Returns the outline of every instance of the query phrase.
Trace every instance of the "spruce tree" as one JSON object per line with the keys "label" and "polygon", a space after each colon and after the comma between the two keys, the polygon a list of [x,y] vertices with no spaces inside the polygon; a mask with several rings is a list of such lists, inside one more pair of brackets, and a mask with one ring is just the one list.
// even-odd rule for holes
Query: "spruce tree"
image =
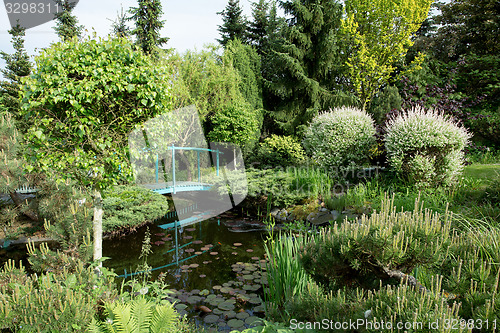
{"label": "spruce tree", "polygon": [[231,40],[237,38],[243,42],[246,42],[247,26],[246,18],[242,14],[242,10],[240,6],[239,0],[229,0],[229,1],[225,9],[217,14],[222,15],[223,19],[223,24],[217,27],[222,37],[218,41],[223,47]]}
{"label": "spruce tree", "polygon": [[54,0],[54,2],[63,10],[56,15],[56,27],[54,27],[56,32],[63,42],[74,37],[80,37],[83,30],[83,25],[78,25],[78,20],[75,15],[71,14],[77,3],[70,0]]}
{"label": "spruce tree", "polygon": [[0,92],[2,96],[2,103],[8,111],[17,116],[19,108],[19,91],[21,82],[21,78],[30,75],[32,67],[27,53],[24,44],[25,29],[18,24],[8,31],[12,38],[12,44],[15,51],[12,55],[5,52],[0,52],[0,56],[6,63],[5,69],[0,70],[6,80],[1,82],[0,83]]}
{"label": "spruce tree", "polygon": [[266,36],[267,36],[269,20],[269,3],[265,0],[260,0],[257,2],[252,3],[252,14],[253,20],[249,24],[249,31],[248,36],[249,42],[255,46],[259,54],[262,54]]}
{"label": "spruce tree", "polygon": [[145,54],[156,56],[158,52],[158,48],[167,43],[170,38],[161,37],[160,32],[163,27],[164,27],[165,21],[160,19],[163,13],[160,0],[138,0],[138,7],[132,7],[129,11],[132,16],[129,19],[135,22],[135,29],[132,30],[132,34],[136,37],[136,44],[143,50]]}
{"label": "spruce tree", "polygon": [[123,11],[123,8],[122,8],[115,21],[112,21],[112,34],[118,37],[128,37],[131,33],[130,29],[127,25],[127,17]]}
{"label": "spruce tree", "polygon": [[318,112],[340,104],[347,104],[353,101],[348,93],[342,91],[342,86],[345,69],[342,65],[345,61],[340,33],[340,22],[342,14],[342,6],[337,2],[329,0],[288,0],[279,2],[289,19],[283,29],[282,38],[278,38],[274,41],[270,55],[263,61],[274,62],[268,66],[276,72],[264,74],[265,84],[269,89],[271,94],[268,103],[272,107],[275,120],[285,134],[299,134],[305,129],[304,125],[314,117]]}

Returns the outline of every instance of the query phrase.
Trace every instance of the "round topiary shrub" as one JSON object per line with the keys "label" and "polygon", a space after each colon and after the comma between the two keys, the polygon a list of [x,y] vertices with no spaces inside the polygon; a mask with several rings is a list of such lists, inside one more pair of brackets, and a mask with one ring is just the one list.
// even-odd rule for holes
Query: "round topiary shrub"
{"label": "round topiary shrub", "polygon": [[463,168],[463,150],[471,136],[466,129],[460,126],[451,118],[431,109],[427,111],[418,106],[410,110],[393,117],[388,121],[386,133],[384,139],[388,157],[388,163],[395,172],[402,178],[421,187],[431,186],[450,185],[457,179]]}
{"label": "round topiary shrub", "polygon": [[320,166],[330,169],[343,170],[353,165],[364,165],[368,160],[370,149],[375,143],[375,129],[373,119],[365,112],[359,109],[351,107],[341,107],[320,114],[314,118],[305,133],[305,138],[303,142],[305,149]]}
{"label": "round topiary shrub", "polygon": [[259,146],[257,155],[259,161],[267,166],[283,166],[283,167],[300,164],[304,162],[306,156],[304,150],[299,142],[293,136],[281,136],[273,134],[265,139]]}

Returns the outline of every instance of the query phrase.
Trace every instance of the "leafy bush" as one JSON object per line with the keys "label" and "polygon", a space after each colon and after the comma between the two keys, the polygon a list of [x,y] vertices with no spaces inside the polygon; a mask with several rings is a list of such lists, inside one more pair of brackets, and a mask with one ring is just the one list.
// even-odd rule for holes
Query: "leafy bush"
{"label": "leafy bush", "polygon": [[105,194],[103,201],[103,208],[104,212],[103,221],[103,232],[119,232],[130,229],[134,230],[146,223],[151,222],[166,215],[169,210],[169,205],[167,199],[163,196],[150,190],[144,188],[131,186],[116,186]]}
{"label": "leafy bush", "polygon": [[397,87],[393,86],[386,86],[383,90],[374,97],[370,104],[369,112],[373,117],[375,121],[379,124],[384,122],[386,118],[386,114],[395,109],[400,109],[402,104],[402,99],[400,95]]}
{"label": "leafy bush", "polygon": [[314,118],[305,134],[305,138],[303,143],[306,150],[320,166],[335,170],[348,168],[351,164],[361,165],[368,161],[369,151],[375,143],[375,132],[374,123],[371,117],[365,112],[355,108],[349,107],[340,107],[320,114]]}
{"label": "leafy bush", "polygon": [[418,106],[390,119],[387,125],[387,132],[384,139],[390,166],[402,178],[421,187],[430,186],[449,185],[455,182],[463,168],[463,151],[471,135],[450,118],[432,110],[426,111]]}
{"label": "leafy bush", "polygon": [[274,134],[265,139],[259,146],[257,153],[257,160],[265,166],[278,166],[284,167],[298,165],[305,161],[305,153],[299,142],[293,136],[279,136]]}

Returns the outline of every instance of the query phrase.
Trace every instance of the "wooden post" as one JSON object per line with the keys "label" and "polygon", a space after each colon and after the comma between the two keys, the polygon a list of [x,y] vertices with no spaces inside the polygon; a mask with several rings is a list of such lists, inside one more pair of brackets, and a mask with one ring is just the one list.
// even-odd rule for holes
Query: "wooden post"
{"label": "wooden post", "polygon": [[175,195],[176,191],[176,187],[175,172],[175,147],[176,146],[172,145],[172,166],[173,184],[173,192]]}
{"label": "wooden post", "polygon": [[[94,206],[93,229],[93,260],[96,261],[102,259],[102,222],[103,212],[102,199],[101,194],[99,190],[95,190],[94,195]],[[98,267],[102,267],[102,263],[100,263]]]}

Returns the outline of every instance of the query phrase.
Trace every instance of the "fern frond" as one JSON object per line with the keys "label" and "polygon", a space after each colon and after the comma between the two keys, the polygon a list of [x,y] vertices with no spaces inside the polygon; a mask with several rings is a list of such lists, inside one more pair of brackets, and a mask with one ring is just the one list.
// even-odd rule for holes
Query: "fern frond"
{"label": "fern frond", "polygon": [[150,333],[149,327],[151,322],[153,311],[153,306],[152,302],[148,301],[144,298],[140,297],[132,302],[131,307],[132,320],[134,323],[135,329],[137,329],[132,332],[143,333]]}
{"label": "fern frond", "polygon": [[132,318],[131,307],[127,304],[123,304],[119,302],[115,302],[106,305],[107,312],[109,313],[109,317],[112,321],[113,325],[117,330],[116,332],[124,332],[129,333],[134,332],[138,332],[138,327],[133,324],[135,324]]}
{"label": "fern frond", "polygon": [[174,328],[174,326],[178,319],[178,314],[174,308],[172,303],[168,305],[158,305],[155,307],[151,321],[151,332],[160,333],[166,333]]}

